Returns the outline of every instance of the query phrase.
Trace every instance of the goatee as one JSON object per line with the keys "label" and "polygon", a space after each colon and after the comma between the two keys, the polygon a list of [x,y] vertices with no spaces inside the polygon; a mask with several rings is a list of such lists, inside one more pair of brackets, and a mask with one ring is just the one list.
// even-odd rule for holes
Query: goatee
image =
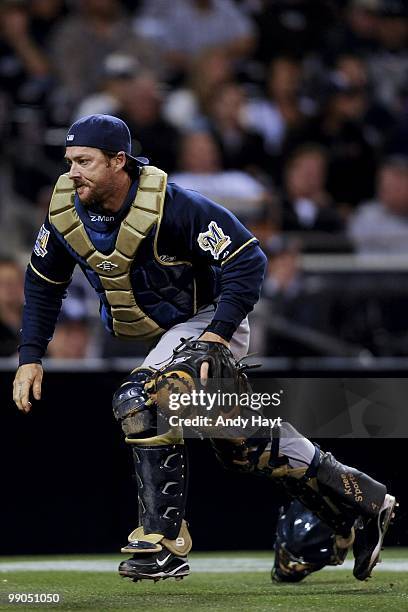
{"label": "goatee", "polygon": [[104,213],[107,211],[105,211],[101,202],[98,198],[93,198],[85,200],[82,200],[80,196],[78,195],[79,201],[80,199],[81,204],[87,208],[92,208],[92,210],[96,213]]}

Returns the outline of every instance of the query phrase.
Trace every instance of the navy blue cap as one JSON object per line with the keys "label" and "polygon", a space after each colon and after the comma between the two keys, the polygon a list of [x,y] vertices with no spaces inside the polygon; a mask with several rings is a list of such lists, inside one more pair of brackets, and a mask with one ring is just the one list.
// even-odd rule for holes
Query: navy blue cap
{"label": "navy blue cap", "polygon": [[131,135],[128,127],[125,122],[118,118],[110,115],[98,114],[93,114],[79,119],[70,127],[66,137],[66,147],[75,146],[82,146],[91,147],[114,152],[124,151],[127,157],[135,161],[140,165],[147,165],[150,161],[144,157],[135,157],[131,155]]}

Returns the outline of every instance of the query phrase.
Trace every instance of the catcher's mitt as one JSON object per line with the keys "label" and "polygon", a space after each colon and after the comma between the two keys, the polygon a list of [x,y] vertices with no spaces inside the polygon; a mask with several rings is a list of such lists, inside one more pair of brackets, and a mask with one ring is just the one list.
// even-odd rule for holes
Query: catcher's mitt
{"label": "catcher's mitt", "polygon": [[[187,394],[191,395],[195,390],[198,394],[202,389],[206,392],[235,393],[239,394],[251,391],[244,371],[251,366],[235,360],[231,352],[225,345],[215,342],[206,342],[198,340],[188,340],[182,339],[182,344],[175,348],[171,360],[159,370],[144,387],[163,415],[175,414],[171,409],[171,394]],[[193,416],[196,406],[192,404],[182,405],[177,409],[177,416]],[[200,370],[203,362],[208,362],[209,368],[207,386],[203,387],[200,382]],[[227,406],[227,411],[231,411],[231,406]]]}

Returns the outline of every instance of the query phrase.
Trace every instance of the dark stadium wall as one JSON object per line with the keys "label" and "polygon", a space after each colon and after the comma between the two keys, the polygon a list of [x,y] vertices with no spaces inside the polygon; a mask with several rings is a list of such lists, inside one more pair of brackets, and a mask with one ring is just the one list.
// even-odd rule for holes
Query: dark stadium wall
{"label": "dark stadium wall", "polygon": [[[0,451],[1,512],[0,531],[0,554],[79,553],[117,552],[126,540],[128,532],[136,526],[137,514],[136,488],[131,476],[132,464],[130,451],[122,441],[121,432],[112,415],[110,402],[113,392],[122,378],[120,373],[47,373],[44,380],[43,401],[35,404],[30,415],[21,415],[11,401],[12,372],[1,373]],[[188,446],[191,459],[188,514],[195,550],[272,549],[277,509],[285,498],[279,490],[268,481],[244,475],[226,473],[215,459],[208,441],[188,440]],[[322,447],[334,451],[342,461],[359,467],[379,479],[390,484],[401,505],[399,517],[386,539],[389,545],[408,545],[406,513],[408,494],[406,485],[405,454],[408,443],[402,439],[352,440],[321,440]]]}

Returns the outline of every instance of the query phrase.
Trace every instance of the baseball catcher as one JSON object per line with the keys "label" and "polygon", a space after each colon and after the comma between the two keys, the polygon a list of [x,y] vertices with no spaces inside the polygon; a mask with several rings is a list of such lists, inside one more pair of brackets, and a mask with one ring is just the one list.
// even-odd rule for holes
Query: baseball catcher
{"label": "baseball catcher", "polygon": [[[258,299],[267,261],[255,237],[229,212],[202,195],[168,182],[165,172],[132,155],[129,129],[121,119],[107,115],[91,115],[77,120],[67,132],[65,160],[70,169],[57,180],[46,217],[37,238],[26,274],[20,362],[14,382],[14,399],[20,411],[29,412],[32,398],[40,400],[43,372],[41,364],[76,264],[80,267],[100,299],[100,316],[108,332],[123,339],[142,340],[151,347],[141,366],[132,371],[113,396],[113,410],[133,454],[139,496],[138,525],[121,551],[132,556],[120,564],[119,573],[136,581],[143,579],[182,578],[190,572],[187,557],[192,545],[185,517],[187,485],[187,460],[181,428],[168,423],[170,393],[191,393],[221,380],[223,390],[239,391],[248,387],[242,359],[248,352],[249,330],[247,316]],[[231,469],[253,473],[281,485],[334,531],[339,546],[349,547],[354,539],[355,577],[363,581],[375,566],[395,502],[385,486],[354,468],[346,466],[302,436],[287,422],[270,437],[233,431],[232,439],[214,439],[215,452],[223,464]],[[358,518],[363,528],[355,531],[353,526]],[[186,414],[194,414],[194,408],[186,405]]]}

